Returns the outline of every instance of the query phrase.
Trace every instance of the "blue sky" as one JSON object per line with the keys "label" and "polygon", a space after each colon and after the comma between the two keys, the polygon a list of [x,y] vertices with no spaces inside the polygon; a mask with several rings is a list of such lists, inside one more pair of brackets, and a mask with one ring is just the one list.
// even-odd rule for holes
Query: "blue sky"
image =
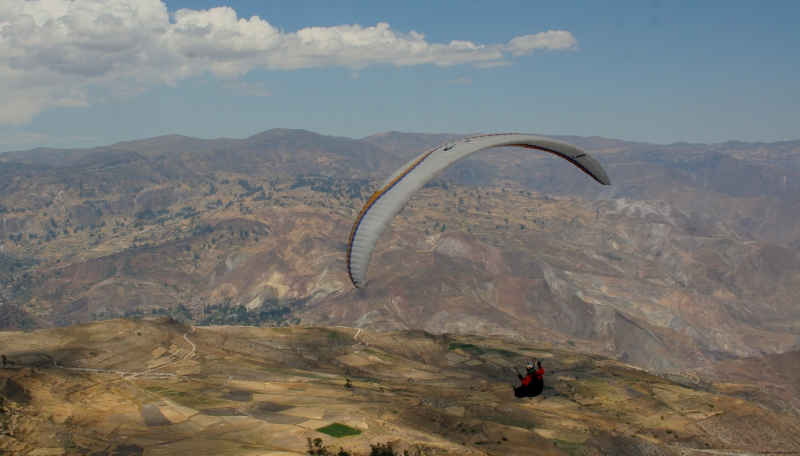
{"label": "blue sky", "polygon": [[[139,5],[124,10],[104,9],[109,0],[96,0],[78,16],[65,0],[11,1],[0,8],[0,88],[0,151],[40,147],[87,147],[174,133],[205,138],[224,137],[241,138],[272,128],[300,128],[325,134],[358,138],[389,130],[436,133],[515,132],[606,137],[663,144],[672,142],[773,141],[800,139],[800,2],[559,2],[419,1],[391,2],[167,0],[165,9],[159,0],[125,0]],[[229,6],[238,18],[260,17],[241,27],[229,10],[205,14],[198,10]],[[392,45],[374,44],[375,32],[393,38]],[[346,35],[355,41],[330,45],[332,39]],[[366,30],[388,22],[388,30]],[[411,45],[423,45],[423,51],[409,51]],[[165,16],[186,7],[183,15]],[[177,28],[166,39],[164,29]],[[454,39],[471,45],[451,45]],[[249,33],[250,41],[235,38]]]}

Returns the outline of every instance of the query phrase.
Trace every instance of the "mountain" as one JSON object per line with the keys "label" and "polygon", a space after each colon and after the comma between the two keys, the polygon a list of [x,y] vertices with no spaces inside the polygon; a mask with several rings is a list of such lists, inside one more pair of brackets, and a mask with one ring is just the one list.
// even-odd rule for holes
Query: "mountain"
{"label": "mountain", "polygon": [[800,410],[800,351],[793,351],[784,353],[741,359],[729,360],[694,370],[697,374],[714,381],[723,382],[728,386],[730,392],[747,398],[752,401],[759,401],[768,406],[778,404],[781,412]]}
{"label": "mountain", "polygon": [[[112,320],[25,334],[0,332],[0,349],[6,363],[0,371],[0,451],[21,454],[307,454],[309,439],[320,439],[319,446],[363,456],[372,452],[370,446],[391,444],[396,453],[455,455],[576,455],[580,454],[659,455],[723,453],[790,452],[800,450],[800,410],[770,390],[763,390],[750,377],[729,381],[712,380],[697,372],[659,373],[604,358],[517,337],[489,336],[437,336],[421,331],[376,331],[309,326],[267,327],[217,326],[191,327],[169,319]],[[513,368],[531,360],[539,357],[545,370],[543,394],[535,398],[515,399],[511,386],[518,383]]]}
{"label": "mountain", "polygon": [[54,327],[52,323],[41,319],[19,307],[9,304],[0,304],[0,331],[30,331]]}
{"label": "mountain", "polygon": [[441,145],[471,135],[443,134],[423,134],[405,133],[392,131],[377,134],[363,138],[362,141],[372,144],[384,150],[405,160],[409,160],[421,154]]}
{"label": "mountain", "polygon": [[620,144],[615,141],[577,141],[571,137],[554,137],[584,146],[604,167],[612,178],[612,186],[599,188],[573,167],[566,166],[559,158],[512,148],[485,151],[461,161],[445,172],[441,177],[467,185],[533,189],[547,194],[577,196],[592,200],[630,198],[637,200],[668,202],[682,212],[707,214],[756,239],[800,248],[800,233],[798,229],[800,173],[793,167],[778,166],[774,163],[784,163],[786,159],[775,150],[775,160],[748,160],[743,147],[726,154],[717,147],[683,149],[678,147],[648,146],[635,143]]}
{"label": "mountain", "polygon": [[[0,260],[14,271],[0,275],[5,327],[37,329],[52,324],[64,326],[126,316],[169,316],[196,324],[288,325],[301,323],[389,330],[422,329],[434,334],[499,334],[532,338],[665,372],[702,367],[730,359],[785,353],[800,349],[800,303],[794,291],[800,284],[800,254],[797,249],[797,174],[789,164],[799,143],[655,146],[601,138],[560,138],[586,147],[606,166],[614,186],[601,187],[556,157],[514,149],[485,150],[457,164],[424,189],[404,209],[384,235],[374,255],[365,292],[351,287],[344,266],[344,249],[356,213],[387,174],[418,153],[460,136],[385,133],[358,140],[326,136],[300,130],[271,130],[248,138],[207,140],[168,136],[79,151],[28,151],[3,154],[0,163]],[[15,323],[30,316],[41,320],[25,327]]]}
{"label": "mountain", "polygon": [[23,163],[31,165],[46,165],[53,168],[74,172],[82,170],[109,175],[140,162],[146,162],[150,171],[158,174],[142,178],[159,180],[168,179],[176,174],[186,177],[200,178],[210,173],[228,172],[249,175],[272,174],[280,173],[292,176],[304,174],[360,175],[376,172],[388,172],[403,163],[401,159],[367,142],[347,138],[326,136],[302,130],[273,129],[240,140],[228,139],[206,140],[173,135],[120,143],[109,146],[75,150],[34,149],[29,151],[9,152],[0,155],[5,163]]}

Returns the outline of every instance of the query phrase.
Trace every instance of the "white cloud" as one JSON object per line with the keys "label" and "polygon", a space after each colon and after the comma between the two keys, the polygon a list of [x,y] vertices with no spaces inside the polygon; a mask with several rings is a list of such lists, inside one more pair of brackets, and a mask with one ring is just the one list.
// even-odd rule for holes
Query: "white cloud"
{"label": "white cloud", "polygon": [[534,51],[542,49],[551,50],[575,50],[577,45],[577,41],[571,33],[567,31],[552,31],[542,32],[533,35],[529,35],[513,38],[506,47],[507,51],[511,52],[513,56],[531,55]]}
{"label": "white cloud", "polygon": [[460,78],[456,79],[453,79],[446,81],[450,84],[462,84],[467,85],[472,84],[473,80],[472,79],[464,78]]}
{"label": "white cloud", "polygon": [[496,61],[480,62],[473,64],[474,67],[483,69],[490,68],[514,65],[514,62],[503,60],[494,60]]}
{"label": "white cloud", "polygon": [[[233,8],[221,7],[204,10],[181,9],[172,14],[172,21],[162,0],[1,0],[0,7],[0,122],[18,124],[29,121],[35,114],[52,105],[88,106],[87,87],[100,87],[117,96],[132,96],[154,84],[176,84],[187,78],[209,73],[222,80],[234,79],[255,69],[288,70],[332,65],[357,70],[376,64],[401,66],[427,64],[446,66],[469,64],[480,67],[509,65],[505,55],[519,56],[528,55],[537,50],[572,50],[578,42],[568,31],[551,31],[513,38],[508,44],[479,45],[469,41],[452,41],[448,44],[426,42],[424,35],[413,31],[406,34],[392,30],[386,22],[375,26],[345,25],[333,27],[310,27],[288,34],[255,15],[248,19],[238,18]],[[253,94],[268,95],[268,91],[262,90]]]}

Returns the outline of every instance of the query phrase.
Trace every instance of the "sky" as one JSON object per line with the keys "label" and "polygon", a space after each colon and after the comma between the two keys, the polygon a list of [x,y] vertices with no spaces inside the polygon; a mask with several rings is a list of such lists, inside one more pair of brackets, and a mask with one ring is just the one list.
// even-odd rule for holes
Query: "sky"
{"label": "sky", "polygon": [[241,138],[274,128],[304,129],[327,135],[360,138],[388,130],[419,133],[471,133],[512,132],[603,137],[660,144],[677,142],[710,143],[728,141],[771,142],[800,139],[800,1],[593,2],[486,1],[482,0],[377,2],[373,1],[119,0],[1,0],[0,5],[0,151],[51,148],[81,148],[170,134],[207,138]]}

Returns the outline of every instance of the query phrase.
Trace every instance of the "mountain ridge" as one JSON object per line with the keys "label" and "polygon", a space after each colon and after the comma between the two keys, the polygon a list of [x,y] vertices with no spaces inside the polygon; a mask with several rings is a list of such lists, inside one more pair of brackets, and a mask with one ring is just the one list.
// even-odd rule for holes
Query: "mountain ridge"
{"label": "mountain ridge", "polygon": [[[659,147],[593,138],[583,140],[606,148],[592,152],[607,168],[614,184],[604,190],[555,157],[512,149],[485,151],[460,162],[421,191],[394,220],[375,252],[366,293],[351,289],[344,267],[344,246],[355,215],[378,184],[408,157],[454,135],[418,135],[390,132],[358,140],[278,128],[241,140],[196,140],[170,136],[94,149],[68,159],[44,157],[65,166],[20,163],[3,154],[0,163],[0,258],[24,267],[2,278],[2,304],[22,311],[6,313],[10,329],[31,315],[51,324],[68,325],[115,317],[168,315],[191,322],[278,325],[306,323],[392,329],[423,328],[432,333],[493,333],[513,335],[533,331],[543,339],[664,371],[699,367],[727,359],[796,350],[800,339],[800,304],[791,290],[800,287],[798,173],[780,166],[793,144],[774,151],[758,144],[753,162],[714,151],[659,153]],[[746,147],[736,142],[728,147],[739,155]]]}

